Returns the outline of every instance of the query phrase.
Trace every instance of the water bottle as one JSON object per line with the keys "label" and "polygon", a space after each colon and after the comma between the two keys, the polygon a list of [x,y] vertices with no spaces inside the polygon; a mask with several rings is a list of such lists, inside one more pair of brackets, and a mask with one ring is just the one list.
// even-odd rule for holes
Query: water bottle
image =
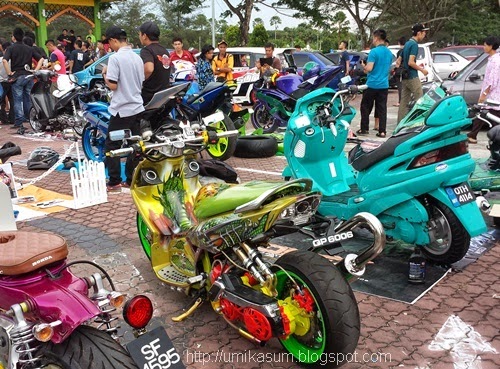
{"label": "water bottle", "polygon": [[414,251],[411,255],[408,262],[409,267],[408,278],[409,283],[417,284],[421,284],[425,282],[425,278],[426,264],[425,258],[421,251],[420,247],[415,247]]}

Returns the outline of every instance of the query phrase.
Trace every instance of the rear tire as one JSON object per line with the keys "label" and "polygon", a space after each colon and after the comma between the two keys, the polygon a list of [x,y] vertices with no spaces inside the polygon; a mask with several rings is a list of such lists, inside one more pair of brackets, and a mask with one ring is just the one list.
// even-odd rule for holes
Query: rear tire
{"label": "rear tire", "polygon": [[265,158],[274,156],[276,154],[278,146],[276,139],[273,137],[261,135],[251,135],[249,136],[243,136],[238,138],[236,144],[236,148],[234,152],[234,156],[242,158]]}
{"label": "rear tire", "polygon": [[70,337],[60,344],[49,343],[42,345],[38,353],[43,356],[42,361],[42,368],[52,365],[57,366],[63,369],[93,369],[97,368],[116,369],[137,369],[136,365],[126,350],[108,334],[93,327],[85,326],[80,326],[72,333]]}
{"label": "rear tire", "polygon": [[[320,255],[307,251],[288,252],[274,263],[285,270],[301,288],[307,288],[315,301],[314,308],[316,312],[311,320],[311,327],[316,326],[315,332],[311,331],[302,336],[292,335],[285,340],[279,340],[285,349],[303,364],[307,364],[315,368],[335,368],[341,366],[347,362],[336,362],[335,359],[346,359],[346,355],[354,352],[357,346],[360,334],[360,318],[356,299],[349,285],[336,267]],[[290,290],[293,285],[284,271],[275,267],[274,269],[278,280],[277,284],[278,298],[289,296]],[[329,363],[325,365],[324,359],[329,359]]]}
{"label": "rear tire", "polygon": [[466,254],[470,245],[470,235],[456,216],[447,206],[437,201],[432,201],[431,205],[429,217],[436,225],[436,241],[423,247],[423,252],[428,259],[439,263],[452,264],[462,259]]}

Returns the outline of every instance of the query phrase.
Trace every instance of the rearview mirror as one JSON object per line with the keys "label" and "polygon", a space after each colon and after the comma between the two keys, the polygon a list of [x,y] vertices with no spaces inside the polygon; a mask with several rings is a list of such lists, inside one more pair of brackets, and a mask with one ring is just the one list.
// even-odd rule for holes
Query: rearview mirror
{"label": "rearview mirror", "polygon": [[113,131],[109,132],[109,137],[111,141],[122,141],[131,137],[132,137],[132,135],[131,130],[127,129],[123,130],[121,130]]}
{"label": "rearview mirror", "polygon": [[477,80],[480,80],[481,76],[477,73],[471,73],[473,74],[469,75],[469,81],[473,82]]}

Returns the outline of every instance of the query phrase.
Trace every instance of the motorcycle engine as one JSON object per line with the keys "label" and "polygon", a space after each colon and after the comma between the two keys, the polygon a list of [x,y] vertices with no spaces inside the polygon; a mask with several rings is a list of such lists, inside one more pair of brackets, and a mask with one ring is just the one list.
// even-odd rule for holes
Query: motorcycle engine
{"label": "motorcycle engine", "polygon": [[8,368],[9,357],[11,348],[11,340],[9,332],[13,329],[14,325],[13,321],[10,319],[0,315],[0,368]]}
{"label": "motorcycle engine", "polygon": [[83,117],[83,113],[81,110],[77,110],[77,114],[75,115],[66,114],[66,113],[61,115],[57,117],[57,119],[60,125],[64,127],[61,128],[66,128],[63,126],[70,127],[77,127],[81,125],[82,129],[86,122],[85,121]]}

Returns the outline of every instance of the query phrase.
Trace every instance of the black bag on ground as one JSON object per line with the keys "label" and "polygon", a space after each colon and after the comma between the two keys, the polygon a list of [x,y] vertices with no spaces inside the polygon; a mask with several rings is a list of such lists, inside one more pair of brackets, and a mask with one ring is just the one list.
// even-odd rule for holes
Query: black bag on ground
{"label": "black bag on ground", "polygon": [[219,160],[213,159],[208,159],[204,160],[197,160],[200,168],[199,172],[201,176],[206,176],[218,178],[228,183],[238,183],[237,179],[238,175],[236,171],[230,166],[224,162]]}

